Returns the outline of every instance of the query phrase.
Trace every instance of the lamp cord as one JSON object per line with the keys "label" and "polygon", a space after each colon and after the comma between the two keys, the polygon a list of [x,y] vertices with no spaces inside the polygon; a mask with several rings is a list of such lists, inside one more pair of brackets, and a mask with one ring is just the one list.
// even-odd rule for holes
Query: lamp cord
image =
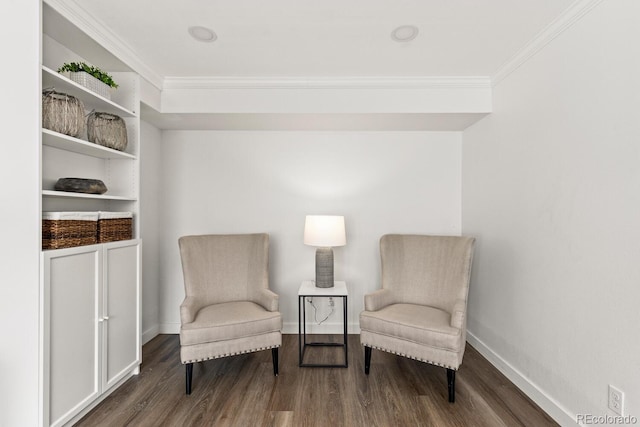
{"label": "lamp cord", "polygon": [[331,306],[331,310],[329,314],[323,319],[320,321],[318,321],[317,314],[317,308],[313,302],[312,298],[307,299],[307,300],[314,310],[314,319],[317,324],[320,325],[324,322],[333,314],[335,310],[335,306],[333,305]]}

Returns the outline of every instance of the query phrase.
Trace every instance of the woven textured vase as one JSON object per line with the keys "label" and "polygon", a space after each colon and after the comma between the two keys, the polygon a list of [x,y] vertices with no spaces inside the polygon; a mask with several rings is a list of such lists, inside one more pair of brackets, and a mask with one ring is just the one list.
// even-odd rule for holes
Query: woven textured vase
{"label": "woven textured vase", "polygon": [[125,150],[128,142],[127,137],[126,124],[122,118],[113,114],[102,112],[92,112],[89,116],[87,122],[87,135],[89,141],[104,146],[121,151]]}
{"label": "woven textured vase", "polygon": [[316,249],[316,257],[315,261],[316,267],[316,287],[323,288],[329,288],[334,287],[334,260],[332,248],[320,247]]}
{"label": "woven textured vase", "polygon": [[62,134],[74,137],[81,137],[85,129],[84,105],[79,99],[70,95],[49,90],[44,92],[42,96],[42,127]]}

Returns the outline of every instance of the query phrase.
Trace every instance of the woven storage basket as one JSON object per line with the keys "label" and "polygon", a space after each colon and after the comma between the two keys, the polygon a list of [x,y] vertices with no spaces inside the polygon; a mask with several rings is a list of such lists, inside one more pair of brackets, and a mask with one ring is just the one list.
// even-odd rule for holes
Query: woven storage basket
{"label": "woven storage basket", "polygon": [[103,243],[115,241],[132,239],[132,212],[99,212],[98,220],[97,239],[98,243]]}
{"label": "woven storage basket", "polygon": [[43,92],[42,99],[42,127],[63,134],[75,137],[81,136],[84,132],[85,128],[84,105],[80,100],[70,95],[59,93],[51,90]]}
{"label": "woven storage basket", "polygon": [[97,236],[98,212],[43,212],[42,231],[42,249],[58,249],[78,246],[89,245],[97,243]]}
{"label": "woven storage basket", "polygon": [[88,116],[87,124],[88,140],[94,143],[121,151],[125,150],[128,142],[125,122],[120,116],[102,112],[93,112]]}

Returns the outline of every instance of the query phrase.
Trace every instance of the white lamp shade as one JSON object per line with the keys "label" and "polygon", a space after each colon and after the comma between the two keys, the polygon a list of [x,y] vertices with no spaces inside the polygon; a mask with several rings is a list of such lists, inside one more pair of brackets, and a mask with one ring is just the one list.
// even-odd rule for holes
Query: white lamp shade
{"label": "white lamp shade", "polygon": [[304,244],[319,247],[333,247],[346,245],[346,238],[344,216],[316,215],[307,215],[305,220],[304,239]]}

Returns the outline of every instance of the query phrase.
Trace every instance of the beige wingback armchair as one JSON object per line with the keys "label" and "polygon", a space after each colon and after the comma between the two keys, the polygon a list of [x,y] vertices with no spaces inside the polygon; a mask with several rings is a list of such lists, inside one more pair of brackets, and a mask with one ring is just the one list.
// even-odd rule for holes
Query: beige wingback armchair
{"label": "beige wingback armchair", "polygon": [[467,299],[475,238],[469,237],[412,235],[384,235],[380,241],[382,276],[382,288],[365,296],[365,309],[360,315],[361,342],[365,350],[365,374],[369,374],[372,348],[447,368],[449,402],[455,402],[455,373],[461,364],[465,350]]}
{"label": "beige wingback armchair", "polygon": [[191,394],[193,363],[212,359],[268,349],[272,349],[274,375],[278,376],[278,349],[281,345],[282,318],[278,310],[278,296],[269,289],[268,258],[269,238],[267,234],[241,234],[235,235],[214,235],[186,236],[179,239],[186,297],[180,307],[181,327],[180,331],[181,361],[186,367],[186,393]]}

